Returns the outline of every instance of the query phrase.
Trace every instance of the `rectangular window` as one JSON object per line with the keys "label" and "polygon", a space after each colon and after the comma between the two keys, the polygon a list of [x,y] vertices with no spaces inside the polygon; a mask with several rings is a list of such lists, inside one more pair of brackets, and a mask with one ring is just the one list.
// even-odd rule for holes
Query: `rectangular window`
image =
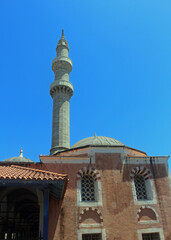
{"label": "rectangular window", "polygon": [[102,240],[101,235],[102,234],[83,234],[82,236],[82,240]]}
{"label": "rectangular window", "polygon": [[142,239],[145,240],[160,240],[160,238],[159,233],[150,233],[148,234],[142,234]]}

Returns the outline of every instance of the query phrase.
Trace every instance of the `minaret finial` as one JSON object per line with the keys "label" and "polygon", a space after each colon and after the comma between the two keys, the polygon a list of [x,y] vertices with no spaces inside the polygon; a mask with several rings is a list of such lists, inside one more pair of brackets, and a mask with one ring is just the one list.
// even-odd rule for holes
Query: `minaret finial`
{"label": "minaret finial", "polygon": [[23,157],[23,151],[21,146],[21,148],[19,157]]}
{"label": "minaret finial", "polygon": [[[69,50],[68,43],[67,42],[64,35],[64,31],[62,28],[62,34],[60,40],[58,42],[56,50],[58,56],[59,55],[60,55],[62,50],[61,47],[63,48],[67,48],[68,52]],[[68,54],[67,53],[69,52],[65,53],[67,56],[68,58]]]}

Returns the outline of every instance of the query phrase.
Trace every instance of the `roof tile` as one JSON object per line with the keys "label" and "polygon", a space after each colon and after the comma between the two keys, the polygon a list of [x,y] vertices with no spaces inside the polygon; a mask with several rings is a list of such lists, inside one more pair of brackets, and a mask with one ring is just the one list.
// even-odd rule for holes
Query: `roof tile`
{"label": "roof tile", "polygon": [[29,168],[16,165],[13,165],[9,166],[0,166],[0,179],[8,179],[33,180],[62,180],[67,179],[67,175],[60,174],[48,171],[36,169],[34,168]]}

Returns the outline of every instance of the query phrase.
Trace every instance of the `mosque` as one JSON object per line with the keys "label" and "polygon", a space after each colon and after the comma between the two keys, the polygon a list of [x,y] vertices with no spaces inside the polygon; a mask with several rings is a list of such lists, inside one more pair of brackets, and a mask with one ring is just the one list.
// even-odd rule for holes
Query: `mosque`
{"label": "mosque", "polygon": [[121,142],[115,139],[103,136],[94,136],[81,140],[70,147],[70,128],[69,111],[70,105],[69,101],[73,94],[73,87],[69,80],[69,75],[72,69],[72,61],[68,56],[69,48],[63,32],[61,38],[58,42],[56,50],[57,54],[52,63],[52,67],[55,77],[54,81],[50,84],[50,94],[53,99],[52,143],[49,155],[40,155],[40,162],[35,162],[24,157],[21,149],[19,157],[9,158],[0,162],[0,239],[33,240],[126,240],[171,240],[171,192],[170,175],[168,165],[168,156],[149,156],[144,152],[127,146]]}

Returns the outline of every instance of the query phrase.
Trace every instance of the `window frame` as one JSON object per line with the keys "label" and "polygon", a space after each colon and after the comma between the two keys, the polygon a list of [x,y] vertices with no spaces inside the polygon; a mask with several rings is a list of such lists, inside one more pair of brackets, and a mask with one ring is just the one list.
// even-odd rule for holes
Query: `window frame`
{"label": "window frame", "polygon": [[[81,177],[80,182],[81,180],[81,201],[84,202],[96,202],[97,196],[96,191],[97,193],[96,188],[96,186],[94,177],[90,174],[85,174]],[[83,193],[86,194],[87,192],[87,188],[85,185],[84,188],[86,189],[84,193],[83,190],[83,178],[85,178],[88,177],[92,180],[93,188],[92,186],[93,190],[93,194],[92,195],[94,195],[94,196],[94,200],[83,200],[83,198],[88,198],[85,196],[83,197]],[[90,191],[88,191],[90,195],[91,195],[90,187],[89,190]],[[92,196],[89,197],[92,198],[93,198]]]}
{"label": "window frame", "polygon": [[95,235],[100,235],[100,239],[96,239],[98,240],[102,240],[102,236],[101,233],[87,233],[89,234],[86,233],[82,234],[82,240],[85,240],[83,239],[85,235],[92,235],[90,236]]}
{"label": "window frame", "polygon": [[[82,228],[77,231],[78,235],[78,240],[82,240],[82,235],[85,234],[101,234],[101,238],[102,240],[106,240],[106,233],[104,228],[90,228],[88,229],[89,228],[84,229]],[[91,227],[91,223],[90,226]]]}
{"label": "window frame", "polygon": [[[138,173],[139,174],[135,174],[134,177],[134,183],[136,192],[137,200],[139,201],[143,201],[144,199],[144,201],[148,200],[147,184],[145,179],[143,175]],[[138,190],[137,189],[137,185],[140,185],[141,183],[141,188],[145,189],[144,190],[144,194],[142,194],[142,192]],[[144,198],[141,197],[144,195]],[[138,182],[139,180],[140,184]]]}
{"label": "window frame", "polygon": [[[156,233],[142,233],[142,236],[143,240],[144,240],[144,235],[146,235],[145,238],[148,239],[150,237],[150,240],[154,240],[156,239],[153,239],[153,236],[152,235],[156,234],[155,235],[157,234],[157,238],[159,237],[159,239],[156,240],[159,240],[160,240],[160,235],[157,231],[157,233],[155,232]],[[150,236],[149,236],[149,235],[150,235]]]}
{"label": "window frame", "polygon": [[[135,177],[131,178],[132,191],[133,195],[133,199],[135,204],[138,205],[155,204],[157,203],[155,187],[154,182],[153,180],[149,178],[145,180],[145,184],[146,188],[147,199],[145,199],[141,200],[137,199],[137,195],[135,185],[134,178]],[[136,173],[135,174],[136,176]]]}
{"label": "window frame", "polygon": [[[100,206],[104,205],[102,203],[102,195],[101,180],[99,179],[94,179],[95,196],[95,201],[82,201],[81,184],[81,180],[82,176],[78,179],[77,180],[77,206],[86,207],[91,207],[89,206],[94,207]],[[92,176],[93,178],[93,174],[90,174]],[[84,174],[87,175],[88,175],[88,174]]]}
{"label": "window frame", "polygon": [[155,233],[159,233],[160,239],[161,240],[165,240],[164,234],[163,233],[163,229],[161,228],[148,228],[146,229],[138,229],[137,232],[138,236],[138,240],[143,240],[142,235],[145,234]]}

